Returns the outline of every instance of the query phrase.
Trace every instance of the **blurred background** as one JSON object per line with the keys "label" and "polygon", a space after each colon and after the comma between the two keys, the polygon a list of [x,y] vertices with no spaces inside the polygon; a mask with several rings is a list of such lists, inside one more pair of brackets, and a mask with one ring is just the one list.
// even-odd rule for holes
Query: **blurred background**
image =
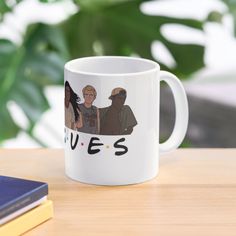
{"label": "blurred background", "polygon": [[[182,147],[236,147],[236,5],[236,0],[158,0],[154,1],[134,0],[7,0],[0,0],[0,146],[8,148],[31,147],[62,147],[64,132],[64,113],[63,68],[65,62],[74,58],[95,55],[122,55],[149,58],[158,62],[163,70],[167,70],[176,74],[182,81],[187,92],[189,102],[190,114],[189,128]],[[175,113],[173,99],[171,93],[166,85],[162,83],[161,90],[161,111],[160,138],[163,142],[171,133],[174,123]]]}

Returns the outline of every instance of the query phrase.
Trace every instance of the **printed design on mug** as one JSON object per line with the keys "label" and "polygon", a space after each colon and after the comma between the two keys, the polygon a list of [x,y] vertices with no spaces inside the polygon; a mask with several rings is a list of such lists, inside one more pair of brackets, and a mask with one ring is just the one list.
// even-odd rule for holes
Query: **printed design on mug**
{"label": "printed design on mug", "polygon": [[78,104],[80,102],[80,98],[73,90],[70,85],[68,81],[66,81],[65,84],[65,97],[64,101],[65,105],[65,126],[71,129],[76,130],[76,129],[81,127],[82,125],[82,115],[79,109]]}
{"label": "printed design on mug", "polygon": [[79,110],[81,111],[82,115],[82,126],[79,128],[77,128],[77,131],[93,134],[99,134],[100,130],[99,124],[100,126],[99,117],[99,111],[97,107],[93,105],[94,100],[96,99],[97,93],[94,87],[90,85],[86,85],[82,90],[84,101],[82,104],[78,104]]}
{"label": "printed design on mug", "polygon": [[100,133],[100,134],[107,135],[127,135],[132,133],[133,132],[133,128],[137,125],[137,122],[135,117],[131,109],[128,105],[124,105],[127,95],[127,94],[126,90],[120,87],[113,89],[109,98],[111,100],[111,104],[109,107],[101,108],[99,109],[100,113],[101,128]]}
{"label": "printed design on mug", "polygon": [[65,126],[69,128],[77,131],[91,134],[112,135],[128,135],[133,132],[133,128],[137,125],[137,121],[131,108],[127,105],[125,105],[125,101],[127,96],[127,92],[124,88],[118,87],[113,89],[108,99],[112,100],[111,101],[111,105],[107,107],[102,108],[98,108],[92,104],[96,98],[97,94],[96,89],[90,85],[86,85],[82,90],[84,100],[81,104],[81,98],[72,90],[68,81],[65,81]]}

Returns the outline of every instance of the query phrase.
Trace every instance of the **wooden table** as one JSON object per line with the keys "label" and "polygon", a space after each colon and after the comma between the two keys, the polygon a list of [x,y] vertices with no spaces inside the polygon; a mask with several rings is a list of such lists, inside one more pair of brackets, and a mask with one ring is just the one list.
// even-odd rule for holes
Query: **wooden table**
{"label": "wooden table", "polygon": [[44,149],[28,150],[1,150],[0,151],[0,174],[45,181],[49,183],[50,199],[54,201],[55,217],[27,233],[28,236],[63,236],[78,235],[115,236],[120,235],[124,236],[177,235],[184,236],[221,235],[225,236],[236,235],[236,149],[181,149],[161,157],[160,163],[161,167],[159,176],[153,180],[139,185],[112,187],[102,187],[82,184],[68,179],[64,173],[64,159],[62,150],[48,150]]}

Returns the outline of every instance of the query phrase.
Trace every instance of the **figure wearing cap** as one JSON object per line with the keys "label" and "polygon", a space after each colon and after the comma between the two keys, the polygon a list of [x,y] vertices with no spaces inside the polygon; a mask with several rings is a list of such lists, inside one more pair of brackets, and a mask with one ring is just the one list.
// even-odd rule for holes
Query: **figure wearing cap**
{"label": "figure wearing cap", "polygon": [[109,98],[110,100],[111,98],[112,103],[109,107],[101,108],[99,109],[100,117],[100,134],[107,135],[124,135],[131,134],[133,130],[133,127],[137,125],[137,122],[135,117],[131,109],[128,105],[124,105],[126,99],[127,93],[125,89],[120,87],[118,87],[113,89]]}

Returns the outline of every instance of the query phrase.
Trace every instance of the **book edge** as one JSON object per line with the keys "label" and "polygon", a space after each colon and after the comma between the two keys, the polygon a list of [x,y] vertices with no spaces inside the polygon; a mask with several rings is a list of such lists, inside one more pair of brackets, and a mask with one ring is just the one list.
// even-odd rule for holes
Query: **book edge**
{"label": "book edge", "polygon": [[0,226],[17,217],[36,207],[38,206],[47,200],[47,196],[45,196],[41,198],[40,199],[35,201],[24,207],[19,209],[12,213],[0,219]]}
{"label": "book edge", "polygon": [[47,201],[38,206],[22,215],[7,223],[1,226],[0,227],[0,235],[20,235],[30,230],[49,219],[53,217],[53,205],[52,201],[48,200]]}
{"label": "book edge", "polygon": [[[18,210],[30,204],[46,195],[48,195],[48,185],[47,183],[43,183],[45,184],[41,185],[34,189],[18,197],[3,205],[2,204],[2,208],[0,205],[1,214],[0,212],[0,219],[1,219]],[[25,201],[29,196],[30,200],[26,202],[21,205],[21,203]],[[17,206],[14,209],[14,205],[19,205]],[[12,209],[8,211],[9,208],[13,208]]]}

